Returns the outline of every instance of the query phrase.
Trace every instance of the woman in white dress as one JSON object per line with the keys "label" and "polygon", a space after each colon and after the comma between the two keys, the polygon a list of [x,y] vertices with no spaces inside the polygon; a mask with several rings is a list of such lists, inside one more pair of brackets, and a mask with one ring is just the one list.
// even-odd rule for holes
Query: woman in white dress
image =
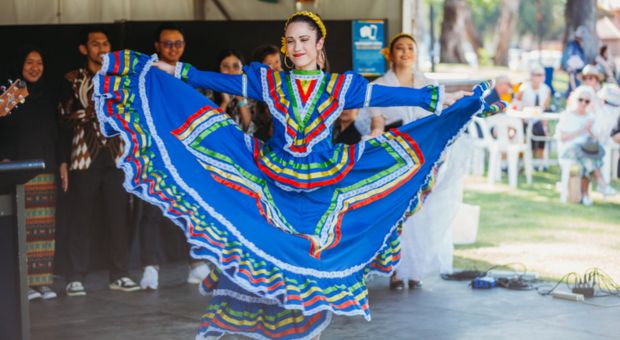
{"label": "woman in white dress", "polygon": [[[397,272],[390,279],[390,289],[403,289],[405,279],[410,289],[420,288],[423,276],[432,270],[450,274],[452,270],[452,260],[453,246],[450,226],[462,201],[462,180],[465,173],[465,167],[458,164],[465,164],[468,149],[462,138],[454,143],[444,156],[444,163],[439,169],[436,178],[436,183],[432,193],[426,200],[421,210],[406,221],[401,235],[401,261]],[[391,66],[389,71],[383,76],[375,80],[374,83],[390,86],[422,87],[433,83],[416,69],[417,46],[415,38],[411,34],[401,33],[391,39],[389,46],[383,51]],[[387,128],[395,127],[424,117],[432,113],[412,107],[391,107],[389,108],[374,108],[361,110],[356,121],[356,127],[365,138],[370,138],[380,134]]]}

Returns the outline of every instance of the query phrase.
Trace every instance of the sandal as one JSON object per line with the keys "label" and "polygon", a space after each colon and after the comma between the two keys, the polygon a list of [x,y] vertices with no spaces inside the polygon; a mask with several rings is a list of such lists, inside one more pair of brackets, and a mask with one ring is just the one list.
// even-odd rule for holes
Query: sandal
{"label": "sandal", "polygon": [[395,273],[394,272],[390,278],[389,288],[392,290],[403,290],[404,288],[404,281],[399,279],[398,280]]}

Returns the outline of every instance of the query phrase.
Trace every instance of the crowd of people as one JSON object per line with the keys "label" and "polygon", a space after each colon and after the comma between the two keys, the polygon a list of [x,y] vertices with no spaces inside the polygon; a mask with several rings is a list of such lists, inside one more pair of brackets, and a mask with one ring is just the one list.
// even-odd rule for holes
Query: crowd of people
{"label": "crowd of people", "polygon": [[[587,59],[582,46],[582,40],[587,34],[587,27],[579,26],[574,34],[574,39],[568,42],[562,58],[562,67],[569,75],[567,91],[564,96],[558,91],[553,97],[550,79],[546,79],[547,74],[541,65],[535,65],[530,68],[530,78],[522,82],[513,82],[506,75],[496,78],[495,86],[486,100],[503,100],[509,103],[511,108],[517,110],[543,112],[554,112],[558,114],[558,121],[552,129],[548,120],[528,119],[524,126],[527,131],[527,124],[533,124],[532,128],[531,143],[534,159],[543,160],[546,144],[552,138],[557,146],[557,157],[561,160],[570,160],[579,166],[581,179],[581,203],[588,206],[593,204],[589,189],[591,180],[595,180],[599,192],[605,196],[615,195],[616,191],[610,184],[611,176],[603,177],[602,168],[612,159],[605,154],[613,151],[614,145],[620,138],[617,134],[620,129],[620,86],[614,60],[610,55],[606,46],[600,47],[600,54],[592,60]],[[536,167],[541,171],[548,171],[547,165],[543,164]]]}
{"label": "crowd of people", "polygon": [[[198,71],[182,61],[185,45],[184,33],[179,27],[165,23],[155,32],[154,47],[159,59],[154,65],[195,87],[231,119],[214,118],[208,105],[173,132],[217,182],[256,199],[260,218],[296,237],[300,234],[312,244],[310,255],[316,259],[341,241],[342,216],[338,217],[336,230],[312,238],[288,225],[269,195],[297,194],[313,204],[319,201],[314,185],[336,182],[346,176],[360,180],[333,192],[364,189],[375,184],[369,203],[352,195],[350,206],[370,204],[399,189],[400,181],[372,183],[373,173],[403,181],[410,179],[420,170],[419,158],[436,158],[424,171],[429,175],[437,167],[433,182],[435,192],[425,200],[429,184],[421,180],[401,221],[402,211],[392,213],[393,224],[404,227],[401,236],[402,254],[395,242],[363,256],[377,256],[374,262],[361,265],[391,274],[390,289],[421,288],[424,276],[431,270],[447,273],[452,270],[452,246],[450,226],[462,200],[462,182],[467,145],[459,136],[462,126],[455,122],[440,144],[429,147],[432,156],[416,154],[420,147],[398,128],[412,129],[432,121],[426,118],[441,113],[443,96],[450,105],[465,96],[480,96],[485,86],[466,92],[446,94],[416,69],[417,41],[411,34],[401,33],[393,37],[383,52],[391,67],[386,74],[371,84],[349,73],[324,75],[328,63],[323,45],[327,32],[318,16],[303,11],[287,20],[282,49],[271,45],[257,46],[252,59],[258,63],[247,67],[242,55],[231,48],[217,54],[218,74]],[[29,299],[57,297],[52,288],[57,193],[66,193],[72,210],[67,219],[66,248],[69,261],[65,291],[67,296],[86,296],[85,277],[88,273],[95,215],[100,210],[108,237],[109,289],[127,292],[158,288],[162,257],[162,233],[177,233],[164,241],[184,243],[189,269],[187,281],[210,291],[217,282],[219,294],[210,303],[220,309],[219,302],[231,297],[263,307],[270,304],[255,273],[273,269],[270,262],[279,263],[243,241],[243,233],[228,244],[222,241],[228,228],[222,220],[204,217],[203,225],[192,225],[192,205],[164,206],[177,194],[164,186],[166,177],[180,176],[150,160],[148,172],[132,178],[116,166],[126,167],[127,143],[138,149],[139,142],[109,135],[103,122],[111,123],[104,110],[123,110],[132,103],[98,105],[94,100],[112,101],[98,77],[127,77],[112,86],[129,86],[132,76],[107,69],[112,47],[105,29],[85,29],[79,49],[85,59],[84,67],[67,73],[59,86],[45,74],[45,53],[32,45],[21,48],[10,79],[23,78],[30,92],[24,103],[0,119],[0,160],[45,159],[47,170],[26,184]],[[620,127],[594,117],[604,109],[612,112],[620,103],[620,91],[615,84],[598,87],[604,75],[585,66],[580,72],[583,85],[576,84],[557,128],[562,146],[560,156],[572,158],[581,166],[583,179],[583,204],[590,204],[587,179],[593,175],[601,192],[608,196],[616,192],[600,176],[603,142],[620,139]],[[273,310],[256,309],[256,313],[270,313],[303,322],[321,324],[330,320],[323,310],[349,313],[344,306],[353,303],[367,314],[367,299],[354,280],[364,280],[337,266],[333,272],[351,276],[351,287],[329,286],[329,281],[322,290],[351,289],[347,302],[316,307],[316,314],[300,315],[290,300]],[[513,100],[513,106],[549,108],[552,97],[542,67],[533,67],[530,80],[521,85]],[[129,275],[130,214],[137,204],[130,205],[129,191],[136,193],[139,188],[143,200],[138,224],[142,277],[137,284]],[[385,150],[402,165],[380,169],[373,163],[352,175],[341,165],[361,161],[353,157],[375,157]],[[259,169],[277,181],[271,193],[251,167],[243,168],[248,156],[230,149],[241,145],[253,150]],[[508,78],[500,78],[485,101],[490,104],[510,96],[512,86]],[[239,259],[216,258],[232,252],[250,257],[229,272],[225,264],[217,269],[204,260],[227,262]],[[207,148],[200,143],[217,130],[230,136],[232,145]],[[156,128],[148,127],[148,145],[139,150],[138,159],[152,157]],[[282,64],[293,61],[287,90],[281,78]],[[206,314],[201,335],[213,335],[214,329],[208,327],[218,316]],[[127,52],[126,57],[147,70],[150,64],[141,56]],[[471,100],[460,111],[484,111],[480,100]],[[534,122],[534,135],[546,136],[548,127],[542,122]],[[178,103],[162,94],[161,113]],[[241,137],[234,131],[223,132],[229,121],[253,140]],[[283,106],[298,102],[289,116],[281,116]],[[296,213],[302,210],[285,200],[278,204]],[[321,290],[316,282],[300,285],[304,289]],[[175,209],[187,214],[183,220],[172,218]],[[395,234],[391,223],[379,239]],[[326,145],[319,144],[314,154],[311,149],[327,135],[330,139]],[[544,143],[533,144],[540,158]],[[276,270],[294,271],[288,262]],[[400,257],[402,262],[397,272],[391,267]],[[181,87],[173,91],[194,96]],[[367,139],[369,150],[358,149]],[[264,241],[248,231],[254,242]],[[213,223],[221,223],[227,228],[216,229]],[[201,130],[200,123],[215,120]],[[195,193],[184,188],[189,198]],[[198,132],[182,130],[195,127]],[[142,125],[132,133],[141,133]],[[339,114],[331,120],[332,111]],[[216,248],[224,243],[221,253]],[[326,126],[330,133],[320,131]],[[230,313],[237,312],[233,304]]]}

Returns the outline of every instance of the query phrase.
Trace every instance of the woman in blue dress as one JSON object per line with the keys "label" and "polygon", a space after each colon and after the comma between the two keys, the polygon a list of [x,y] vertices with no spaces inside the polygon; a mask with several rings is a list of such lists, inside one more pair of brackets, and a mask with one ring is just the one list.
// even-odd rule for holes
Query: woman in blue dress
{"label": "woman in blue dress", "polygon": [[[282,52],[295,65],[292,72],[278,72],[256,62],[244,68],[242,76],[200,71],[187,64],[180,63],[168,70],[162,62],[155,65],[174,75],[180,81],[153,67],[156,58],[129,51],[118,51],[107,55],[94,83],[98,117],[107,136],[121,134],[126,150],[118,165],[126,172],[125,188],[156,206],[185,231],[194,258],[210,260],[217,267],[201,285],[201,291],[213,294],[201,323],[197,338],[219,337],[225,334],[238,334],[256,338],[315,338],[329,324],[332,314],[370,316],[366,278],[371,273],[390,275],[400,258],[399,227],[404,219],[418,208],[432,187],[436,163],[445,149],[458,135],[473,115],[497,111],[498,107],[486,105],[481,97],[488,84],[477,85],[472,95],[460,99],[442,112],[442,89],[434,86],[417,89],[372,85],[356,73],[332,74],[323,72],[317,65],[325,62],[323,46],[327,33],[321,19],[312,12],[297,12],[286,21]],[[331,126],[343,110],[369,106],[419,106],[435,114],[355,145],[332,144]],[[226,114],[192,87],[204,88],[265,102],[274,118],[273,136],[265,143],[244,133]]]}

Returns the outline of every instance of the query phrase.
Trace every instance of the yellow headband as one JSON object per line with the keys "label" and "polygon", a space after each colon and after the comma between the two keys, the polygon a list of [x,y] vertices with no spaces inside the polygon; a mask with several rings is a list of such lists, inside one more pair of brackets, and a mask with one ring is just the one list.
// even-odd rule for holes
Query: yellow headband
{"label": "yellow headband", "polygon": [[[320,17],[316,14],[312,12],[308,11],[300,11],[295,13],[294,13],[288,17],[284,27],[285,31],[292,18],[299,16],[304,16],[309,18],[319,27],[321,34],[322,38],[325,39],[327,32],[326,28]],[[281,42],[281,50],[280,48],[281,53],[286,54],[286,37],[282,35]]]}
{"label": "yellow headband", "polygon": [[413,40],[414,44],[417,44],[417,42],[413,35],[412,35],[408,33],[399,33],[394,36],[391,39],[387,47],[384,48],[380,51],[389,62],[391,58],[391,52],[393,45],[397,40],[401,38],[406,37],[412,40]]}

